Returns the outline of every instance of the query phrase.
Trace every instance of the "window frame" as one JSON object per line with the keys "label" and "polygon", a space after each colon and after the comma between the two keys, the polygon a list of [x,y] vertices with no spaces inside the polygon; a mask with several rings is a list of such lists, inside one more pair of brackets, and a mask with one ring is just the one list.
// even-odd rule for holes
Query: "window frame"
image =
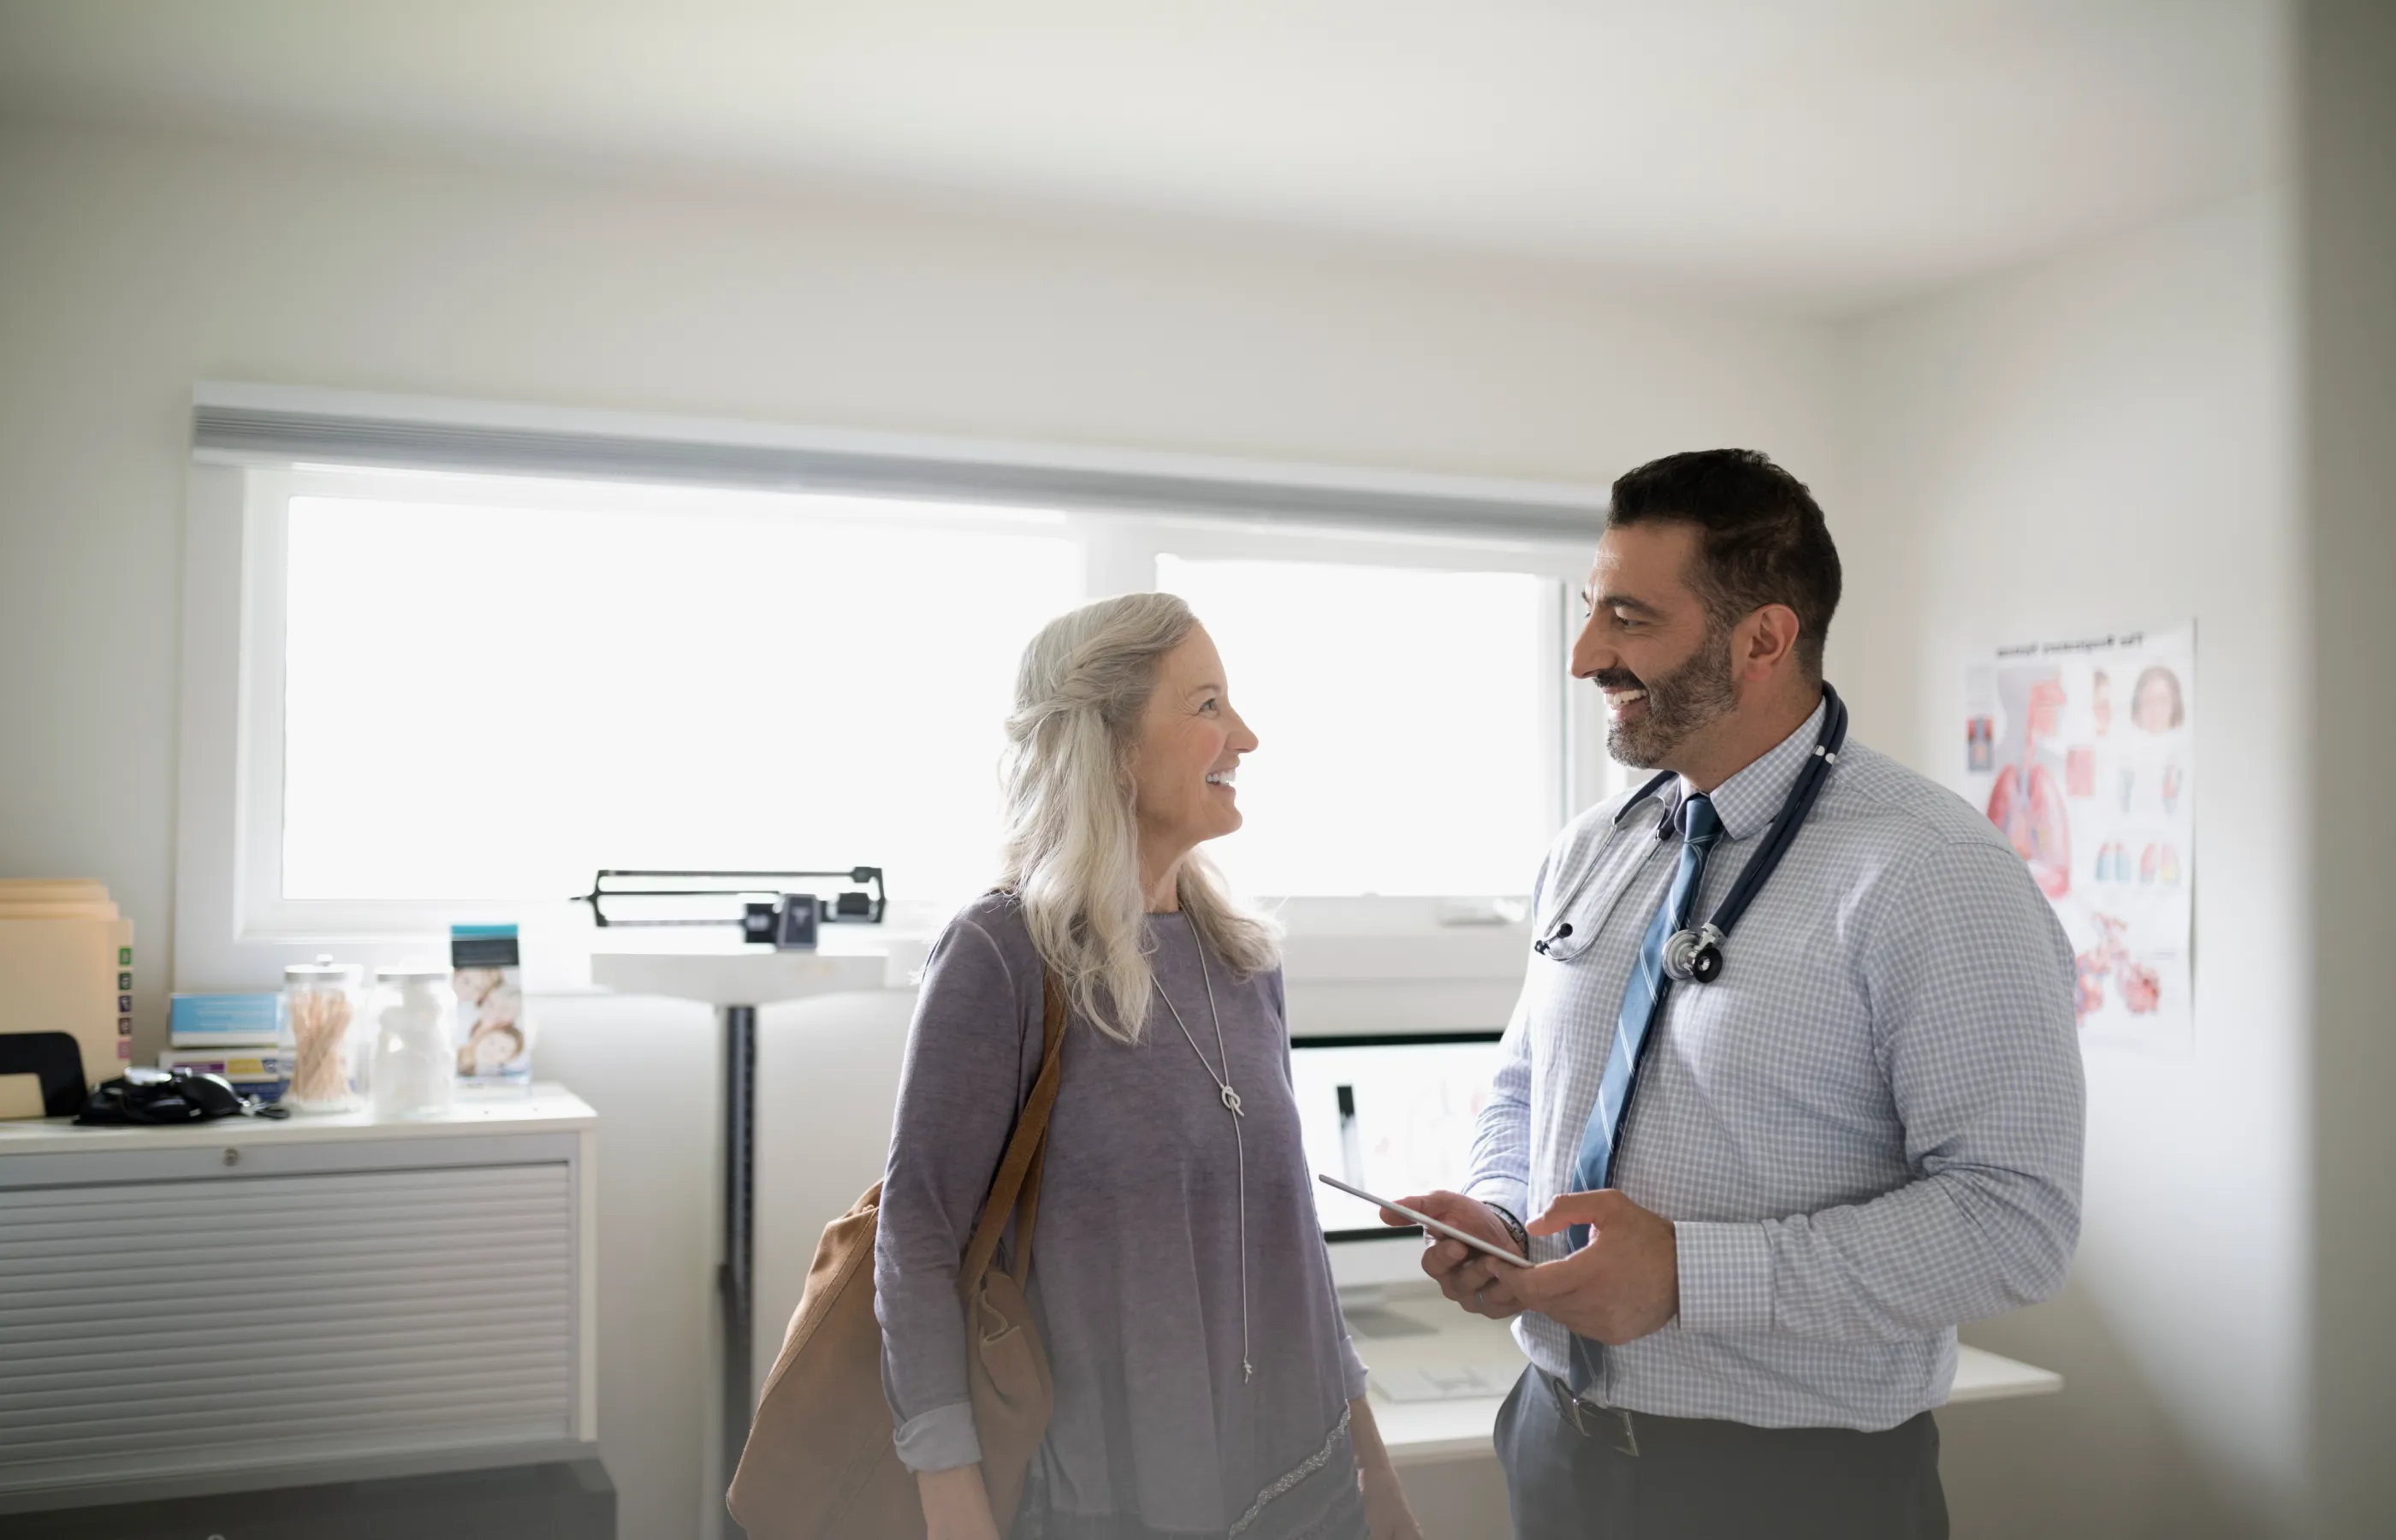
{"label": "window frame", "polygon": [[[285,966],[330,949],[368,965],[421,956],[458,920],[512,921],[526,928],[529,988],[551,992],[587,988],[590,926],[566,901],[293,900],[281,895],[286,529],[292,498],[325,492],[487,502],[494,480],[539,497],[543,479],[580,502],[659,510],[717,495],[719,488],[518,473],[199,460],[188,471],[177,889],[172,948],[174,988],[184,990],[271,988]],[[1555,710],[1546,714],[1547,822],[1552,830],[1620,787],[1622,777],[1603,751],[1603,708],[1594,691],[1574,687],[1561,663],[1578,620],[1573,596],[1588,567],[1589,541],[1499,530],[1485,535],[1292,524],[1260,520],[1082,508],[1048,526],[1080,544],[1087,595],[1154,589],[1157,557],[1302,561],[1526,574],[1551,580],[1542,629],[1555,635]],[[1291,897],[1270,904],[1289,933],[1292,978],[1362,979],[1400,976],[1484,978],[1518,970],[1526,926],[1518,894],[1440,897]],[[891,936],[923,936],[946,918],[929,900],[894,901]],[[1375,938],[1407,938],[1405,959]]]}

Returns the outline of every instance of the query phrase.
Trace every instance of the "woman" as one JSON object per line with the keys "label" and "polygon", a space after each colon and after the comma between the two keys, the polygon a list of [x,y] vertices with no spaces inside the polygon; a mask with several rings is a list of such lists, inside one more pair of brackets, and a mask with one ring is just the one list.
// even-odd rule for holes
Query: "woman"
{"label": "woman", "polygon": [[1289,1078],[1282,983],[1272,932],[1233,905],[1197,844],[1240,828],[1233,772],[1258,741],[1231,708],[1216,647],[1178,598],[1139,593],[1086,605],[1047,625],[1024,653],[1009,731],[1002,889],[963,909],[933,949],[910,1037],[882,1202],[875,1277],[886,1384],[901,1460],[916,1473],[931,1540],[995,1540],[967,1394],[966,1347],[955,1283],[961,1255],[1042,1055],[1044,968],[1058,976],[1072,1010],[1050,1125],[1029,1285],[1055,1380],[1054,1414],[1012,1533],[1043,1540],[1417,1540],[1418,1534],[1378,1436],[1329,1278]]}

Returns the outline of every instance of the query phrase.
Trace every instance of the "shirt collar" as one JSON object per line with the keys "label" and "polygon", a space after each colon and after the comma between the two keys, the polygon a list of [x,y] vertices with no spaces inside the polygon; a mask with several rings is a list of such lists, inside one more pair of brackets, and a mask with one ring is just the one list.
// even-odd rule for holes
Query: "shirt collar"
{"label": "shirt collar", "polygon": [[[1819,703],[1801,726],[1763,755],[1724,781],[1709,795],[1727,838],[1736,842],[1766,829],[1779,811],[1803,767],[1811,757],[1828,709],[1827,699]],[[1679,801],[1695,792],[1684,777],[1671,788],[1675,811]]]}

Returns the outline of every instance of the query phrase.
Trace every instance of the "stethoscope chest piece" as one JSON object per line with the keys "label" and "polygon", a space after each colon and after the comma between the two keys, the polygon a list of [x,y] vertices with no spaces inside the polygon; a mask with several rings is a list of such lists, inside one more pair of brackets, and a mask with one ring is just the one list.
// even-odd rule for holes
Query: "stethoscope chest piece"
{"label": "stethoscope chest piece", "polygon": [[1710,923],[1696,930],[1681,930],[1666,939],[1662,951],[1662,963],[1665,974],[1673,979],[1710,984],[1720,976],[1724,967],[1723,934]]}

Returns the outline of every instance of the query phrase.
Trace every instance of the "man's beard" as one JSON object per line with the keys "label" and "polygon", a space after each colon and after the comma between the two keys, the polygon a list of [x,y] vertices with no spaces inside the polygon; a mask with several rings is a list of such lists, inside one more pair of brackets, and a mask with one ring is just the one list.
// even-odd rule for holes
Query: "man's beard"
{"label": "man's beard", "polygon": [[1736,705],[1736,692],[1729,655],[1729,637],[1710,628],[1691,657],[1670,673],[1654,680],[1641,680],[1625,670],[1607,670],[1596,676],[1595,684],[1604,688],[1645,687],[1644,711],[1637,722],[1626,724],[1618,715],[1608,718],[1606,741],[1609,753],[1618,763],[1640,768],[1662,767],[1691,734],[1725,716]]}

